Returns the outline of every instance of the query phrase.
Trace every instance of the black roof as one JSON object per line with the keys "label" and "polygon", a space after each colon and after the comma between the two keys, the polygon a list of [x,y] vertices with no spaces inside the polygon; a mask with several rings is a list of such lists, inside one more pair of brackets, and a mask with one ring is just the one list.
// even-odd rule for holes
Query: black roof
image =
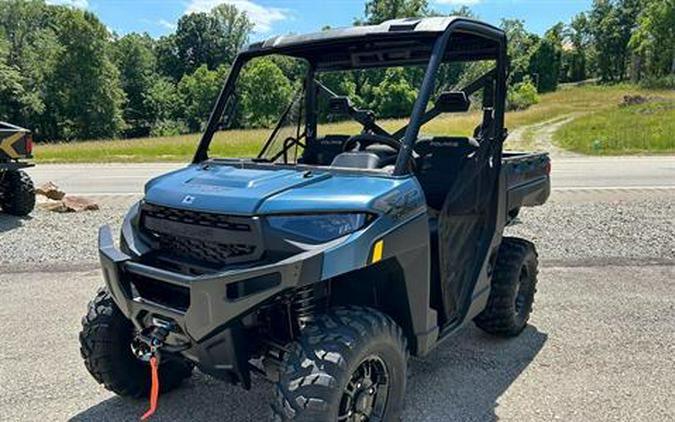
{"label": "black roof", "polygon": [[377,36],[395,34],[399,36],[424,33],[438,35],[443,32],[455,21],[461,21],[469,23],[479,29],[483,29],[486,37],[503,36],[502,30],[489,24],[475,20],[456,16],[443,17],[409,18],[389,20],[377,25],[358,26],[330,29],[318,32],[296,35],[292,34],[286,35],[281,35],[249,45],[249,50],[281,48],[303,44],[338,41],[348,39],[362,39]]}
{"label": "black roof", "polygon": [[422,63],[427,60],[436,39],[451,26],[452,30],[448,60],[479,60],[489,58],[496,58],[498,48],[505,48],[505,35],[502,30],[486,23],[462,17],[442,17],[410,18],[390,20],[377,25],[357,26],[324,30],[320,32],[297,35],[282,35],[252,44],[242,53],[253,55],[278,53],[304,58],[316,64],[318,68],[341,69],[413,64]]}

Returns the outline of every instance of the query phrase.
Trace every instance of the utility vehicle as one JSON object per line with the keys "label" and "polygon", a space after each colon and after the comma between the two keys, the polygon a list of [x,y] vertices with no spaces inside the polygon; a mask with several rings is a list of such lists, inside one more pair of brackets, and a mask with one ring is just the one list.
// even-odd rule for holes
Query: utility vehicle
{"label": "utility vehicle", "polygon": [[[190,166],[148,181],[143,199],[125,216],[118,248],[108,227],[99,230],[100,257],[106,285],[90,304],[79,339],[86,367],[98,382],[121,396],[142,396],[151,390],[150,366],[156,369],[162,392],[177,387],[196,367],[204,373],[250,388],[252,374],[261,374],[276,383],[277,394],[271,410],[276,420],[335,421],[392,421],[401,417],[408,355],[423,356],[471,320],[488,333],[508,337],[518,335],[526,326],[535,294],[537,256],[532,242],[503,236],[504,228],[522,207],[544,204],[549,194],[549,157],[543,153],[503,153],[502,146],[507,134],[504,123],[507,70],[506,38],[501,29],[463,17],[391,20],[378,25],[329,30],[317,34],[284,36],[253,44],[238,55],[216,103]],[[208,153],[218,141],[233,141],[242,132],[218,131],[246,118],[236,106],[247,99],[236,92],[248,63],[272,56],[283,67],[299,75],[298,89],[257,157],[248,159],[218,158]],[[330,85],[334,72],[350,72],[356,82],[391,69],[409,69],[420,82],[407,124],[398,130],[388,129],[397,122],[378,123],[374,112],[358,107],[344,94],[350,87]],[[444,114],[438,122],[451,122],[450,113],[464,113],[478,122],[471,134],[420,135],[423,125]],[[438,84],[439,74],[481,62],[482,75],[459,89]],[[288,65],[296,59],[304,66]]]}
{"label": "utility vehicle", "polygon": [[33,209],[35,204],[35,193],[34,186],[28,174],[21,169],[34,165],[23,160],[32,158],[32,140],[30,132],[26,129],[4,122],[0,122],[0,208],[6,213],[18,216],[28,215]]}

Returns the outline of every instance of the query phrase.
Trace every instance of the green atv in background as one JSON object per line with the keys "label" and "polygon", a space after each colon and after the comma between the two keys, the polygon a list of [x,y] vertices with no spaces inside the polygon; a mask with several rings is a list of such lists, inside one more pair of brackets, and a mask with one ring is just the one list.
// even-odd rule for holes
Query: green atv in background
{"label": "green atv in background", "polygon": [[0,208],[6,213],[18,216],[28,215],[33,209],[35,204],[35,191],[33,183],[27,173],[22,170],[23,168],[32,167],[33,163],[28,163],[23,160],[32,158],[32,140],[30,131],[26,129],[0,121]]}

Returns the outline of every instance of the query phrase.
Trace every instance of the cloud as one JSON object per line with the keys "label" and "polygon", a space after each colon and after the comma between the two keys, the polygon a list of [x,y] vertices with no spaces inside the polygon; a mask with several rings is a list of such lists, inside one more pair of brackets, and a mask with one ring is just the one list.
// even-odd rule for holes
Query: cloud
{"label": "cloud", "polygon": [[89,0],[47,0],[47,4],[69,6],[78,8],[85,9],[89,6],[88,1]]}
{"label": "cloud", "polygon": [[288,9],[262,6],[250,0],[191,0],[186,10],[186,13],[205,12],[209,11],[217,5],[225,3],[236,6],[241,11],[246,12],[249,18],[255,25],[254,32],[263,33],[271,31],[273,24],[278,21],[282,21],[290,18]]}
{"label": "cloud", "polygon": [[156,22],[159,25],[170,30],[176,30],[177,26],[176,23],[173,23],[164,19],[160,19],[160,20]]}
{"label": "cloud", "polygon": [[457,5],[473,5],[477,4],[482,0],[435,0],[435,2],[440,4]]}

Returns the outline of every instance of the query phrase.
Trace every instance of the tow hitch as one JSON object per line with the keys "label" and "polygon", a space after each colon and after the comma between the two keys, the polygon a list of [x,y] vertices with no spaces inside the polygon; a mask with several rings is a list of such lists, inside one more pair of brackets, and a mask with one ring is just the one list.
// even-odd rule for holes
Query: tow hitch
{"label": "tow hitch", "polygon": [[160,350],[164,345],[165,340],[174,327],[173,323],[163,321],[153,320],[155,325],[144,330],[136,336],[132,342],[132,351],[137,358],[143,361],[149,362],[151,370],[151,379],[150,406],[140,419],[145,420],[154,414],[157,408],[159,392],[159,377],[158,370],[160,363],[161,355]]}

